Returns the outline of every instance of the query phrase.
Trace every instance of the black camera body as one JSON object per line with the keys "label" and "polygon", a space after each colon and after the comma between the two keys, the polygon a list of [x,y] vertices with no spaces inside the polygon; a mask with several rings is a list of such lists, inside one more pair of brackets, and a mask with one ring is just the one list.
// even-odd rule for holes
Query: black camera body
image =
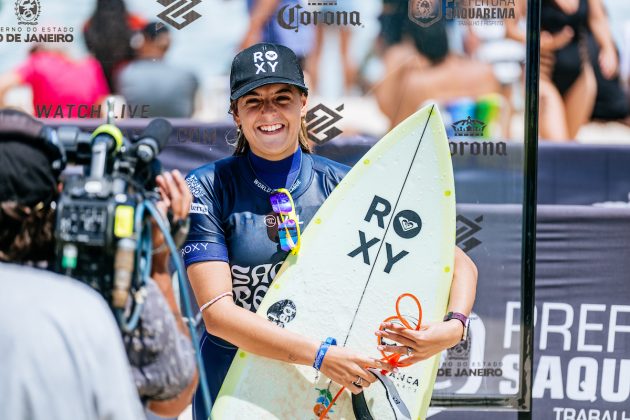
{"label": "black camera body", "polygon": [[[114,261],[117,242],[120,238],[116,233],[116,223],[129,225],[128,220],[122,221],[116,217],[127,217],[119,207],[132,214],[138,203],[125,189],[124,181],[120,179],[105,178],[98,180],[92,180],[84,176],[74,176],[66,180],[63,191],[57,203],[55,270],[81,280],[100,292],[108,302],[111,302],[114,279]],[[117,233],[122,237],[129,237],[133,232],[121,232],[120,226]]]}
{"label": "black camera body", "polygon": [[[156,178],[162,168],[157,156],[169,138],[172,128],[167,120],[158,118],[151,121],[141,134],[128,140],[114,124],[113,99],[108,99],[108,122],[99,126],[90,134],[72,126],[51,127],[18,110],[0,109],[0,141],[16,139],[29,143],[43,151],[49,159],[54,178],[63,177],[63,189],[55,204],[56,208],[55,241],[55,253],[51,264],[53,270],[84,282],[100,292],[110,304],[122,326],[127,324],[121,313],[129,308],[129,301],[141,302],[145,279],[149,277],[152,246],[150,217],[144,217],[147,210],[155,217],[160,217],[154,204],[159,198],[156,186]],[[69,162],[77,166],[61,174]],[[167,226],[160,221],[161,228],[164,232]]]}
{"label": "black camera body", "polygon": [[[56,237],[54,270],[84,282],[101,293],[114,310],[123,311],[128,302],[128,297],[141,289],[141,276],[139,264],[151,258],[150,225],[148,219],[138,219],[137,210],[143,201],[149,199],[155,200],[160,197],[155,190],[155,178],[161,171],[161,166],[156,157],[171,133],[170,123],[163,119],[154,119],[136,139],[126,139],[117,127],[109,124],[100,125],[90,136],[73,127],[59,127],[55,132],[58,143],[62,145],[67,160],[83,169],[82,173],[67,176],[64,180],[63,189],[57,202],[55,233]],[[142,255],[142,244],[146,244],[148,239],[149,243]]]}

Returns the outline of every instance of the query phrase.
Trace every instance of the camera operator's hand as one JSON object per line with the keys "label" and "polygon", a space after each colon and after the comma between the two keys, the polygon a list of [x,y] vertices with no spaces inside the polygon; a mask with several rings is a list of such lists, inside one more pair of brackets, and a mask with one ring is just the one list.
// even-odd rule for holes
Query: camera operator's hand
{"label": "camera operator's hand", "polygon": [[[172,212],[173,216],[173,222],[187,219],[192,201],[192,196],[182,174],[177,169],[170,172],[166,172],[161,175],[157,176],[156,181],[160,192],[161,200],[156,204],[165,219],[169,208]],[[153,229],[153,248],[159,252],[154,253],[152,264],[154,272],[168,272],[168,260],[169,254],[168,250],[164,245],[164,238],[161,232],[154,222]]]}
{"label": "camera operator's hand", "polygon": [[[171,209],[174,223],[187,219],[192,201],[192,196],[183,176],[178,170],[170,171],[156,177],[156,182],[160,192],[161,200],[156,204],[164,219],[167,220],[167,212]],[[176,320],[179,331],[189,337],[188,330],[184,324],[175,300],[169,269],[169,249],[166,247],[164,237],[154,221],[152,231],[154,254],[153,253],[151,276],[161,291]],[[177,417],[191,401],[198,382],[197,373],[194,378],[182,392],[174,399],[163,401],[150,401],[148,406],[151,411],[163,417]]]}

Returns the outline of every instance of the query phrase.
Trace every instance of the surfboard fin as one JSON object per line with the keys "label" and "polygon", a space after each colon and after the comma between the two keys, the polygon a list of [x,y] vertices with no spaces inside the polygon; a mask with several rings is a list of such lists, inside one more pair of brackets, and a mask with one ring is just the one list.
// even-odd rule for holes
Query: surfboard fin
{"label": "surfboard fin", "polygon": [[[393,382],[379,371],[374,369],[369,369],[376,377],[385,389],[386,397],[395,416],[396,420],[411,420],[411,416],[409,411],[405,404],[402,400]],[[352,394],[352,401],[353,411],[357,420],[374,420],[368,408],[364,393],[362,391],[359,395]]]}

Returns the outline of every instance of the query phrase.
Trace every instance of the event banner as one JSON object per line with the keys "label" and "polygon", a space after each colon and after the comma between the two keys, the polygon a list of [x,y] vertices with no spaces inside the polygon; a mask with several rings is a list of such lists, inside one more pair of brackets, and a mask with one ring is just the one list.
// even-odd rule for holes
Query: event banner
{"label": "event banner", "polygon": [[[630,208],[605,208],[586,206],[538,206],[535,359],[533,373],[533,418],[568,420],[630,420],[630,261]],[[478,291],[467,342],[447,351],[439,370],[434,395],[485,397],[515,395],[519,387],[521,227],[521,207],[516,205],[460,205],[458,209],[457,243],[476,263],[479,269]],[[466,412],[467,419],[516,419],[516,413],[498,412]],[[462,412],[447,410],[431,417],[437,420],[461,418]]]}

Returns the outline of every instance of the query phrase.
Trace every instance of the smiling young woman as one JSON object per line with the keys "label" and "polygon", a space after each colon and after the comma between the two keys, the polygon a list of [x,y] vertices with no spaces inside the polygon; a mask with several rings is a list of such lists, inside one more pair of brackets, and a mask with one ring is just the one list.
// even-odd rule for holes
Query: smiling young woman
{"label": "smiling young woman", "polygon": [[304,151],[310,152],[307,140],[305,117],[307,110],[307,98],[306,93],[293,85],[285,84],[272,84],[262,86],[247,93],[239,100],[232,101],[231,110],[239,130],[239,135],[237,141],[237,154],[244,154],[248,147],[254,155],[272,161],[280,160],[296,153],[299,144]]}
{"label": "smiling young woman", "polygon": [[[191,208],[191,228],[183,254],[190,281],[202,313],[206,329],[202,338],[201,347],[212,399],[216,398],[238,347],[249,352],[289,363],[312,366],[356,394],[376,380],[366,367],[390,369],[387,364],[346,347],[324,345],[321,341],[295,333],[254,314],[287,254],[299,250],[300,225],[306,226],[324,201],[349,170],[345,165],[311,154],[307,141],[304,117],[307,110],[307,88],[296,56],[289,48],[264,42],[243,50],[234,58],[231,71],[231,112],[239,130],[234,156],[199,167],[188,175],[187,183],[195,199]],[[395,340],[404,341],[405,352],[414,354],[417,362],[461,341],[464,328],[458,317],[412,332],[392,329],[384,334]],[[457,248],[449,311],[469,315],[474,300],[477,274],[474,263]],[[193,403],[195,419],[207,418],[199,391]]]}

